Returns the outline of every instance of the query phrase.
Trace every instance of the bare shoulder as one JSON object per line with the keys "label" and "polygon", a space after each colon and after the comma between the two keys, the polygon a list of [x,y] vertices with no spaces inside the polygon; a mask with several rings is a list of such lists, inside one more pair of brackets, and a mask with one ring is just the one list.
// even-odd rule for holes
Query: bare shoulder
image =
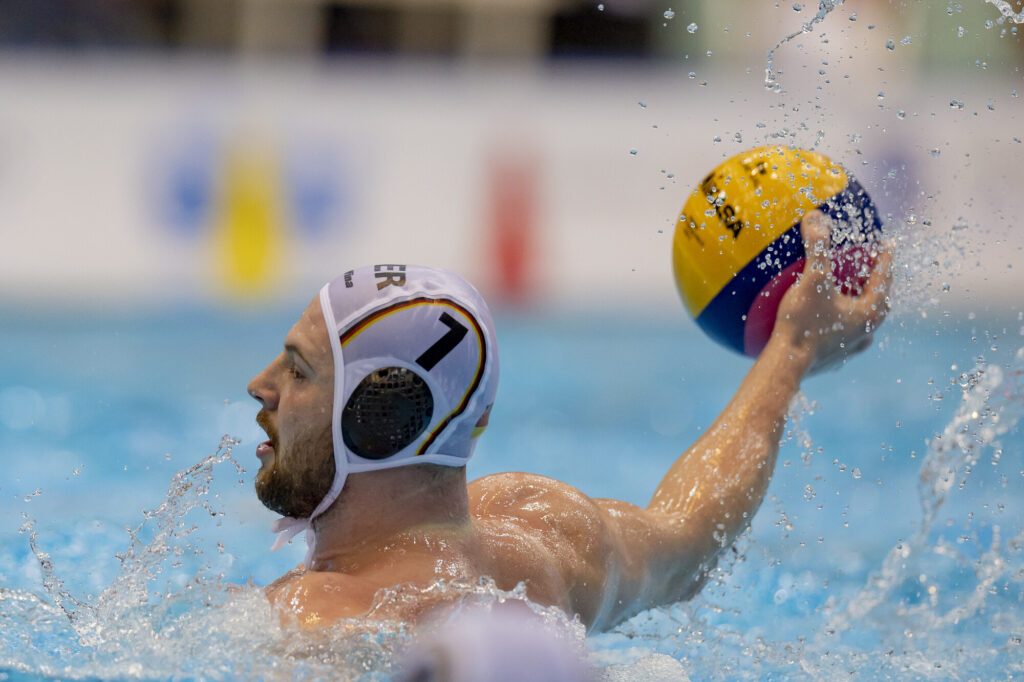
{"label": "bare shoulder", "polygon": [[618,545],[634,536],[659,542],[663,524],[655,515],[633,504],[616,500],[592,498],[573,486],[544,476],[525,473],[502,473],[479,479],[469,485],[470,509],[476,520],[506,520],[531,528],[563,545],[567,541],[589,551],[606,551],[610,544]]}
{"label": "bare shoulder", "polygon": [[470,511],[478,528],[504,539],[516,537],[519,549],[535,557],[546,556],[551,564],[564,578],[573,581],[591,565],[602,563],[608,549],[610,537],[606,523],[607,518],[600,505],[577,488],[551,478],[528,473],[505,473],[486,477],[473,482],[469,487]]}
{"label": "bare shoulder", "polygon": [[622,530],[623,520],[644,513],[632,505],[591,498],[575,487],[547,477],[522,473],[491,475],[469,485],[470,508],[476,524],[491,550],[497,571],[533,577],[526,580],[530,594],[537,594],[551,603],[563,604],[570,613],[578,613],[586,624],[602,623],[615,614],[617,593],[638,583],[637,571],[627,557]]}
{"label": "bare shoulder", "polygon": [[521,521],[544,531],[567,531],[566,524],[579,531],[579,525],[590,526],[602,523],[601,507],[591,498],[575,487],[551,478],[530,473],[515,472],[491,475],[472,482],[468,489],[471,513],[477,520],[502,518]]}
{"label": "bare shoulder", "polygon": [[290,571],[267,586],[265,591],[268,599],[278,610],[283,622],[294,622],[303,627],[319,627],[341,619],[361,616],[367,613],[372,603],[375,587],[358,577],[334,572],[308,571],[301,566]]}

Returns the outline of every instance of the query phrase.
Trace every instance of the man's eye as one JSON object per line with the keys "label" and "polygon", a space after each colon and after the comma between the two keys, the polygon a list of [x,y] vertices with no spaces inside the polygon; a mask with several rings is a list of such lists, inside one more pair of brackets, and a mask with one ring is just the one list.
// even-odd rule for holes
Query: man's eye
{"label": "man's eye", "polygon": [[296,366],[292,365],[287,368],[287,373],[297,380],[302,380],[306,378]]}

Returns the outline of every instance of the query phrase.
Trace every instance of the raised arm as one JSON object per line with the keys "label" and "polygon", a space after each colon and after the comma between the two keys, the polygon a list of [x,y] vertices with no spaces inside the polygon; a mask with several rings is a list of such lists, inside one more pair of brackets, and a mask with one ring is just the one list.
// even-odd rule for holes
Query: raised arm
{"label": "raised arm", "polygon": [[832,285],[828,219],[814,211],[801,223],[808,260],[803,276],[783,297],[771,339],[743,381],[734,397],[706,433],[670,467],[645,511],[613,500],[599,500],[625,570],[619,600],[627,611],[690,597],[699,589],[722,549],[729,547],[748,524],[761,503],[773,471],[788,408],[805,375],[834,364],[870,345],[872,334],[888,310],[886,294],[890,280],[891,252],[882,249],[863,293],[857,297],[842,294]]}

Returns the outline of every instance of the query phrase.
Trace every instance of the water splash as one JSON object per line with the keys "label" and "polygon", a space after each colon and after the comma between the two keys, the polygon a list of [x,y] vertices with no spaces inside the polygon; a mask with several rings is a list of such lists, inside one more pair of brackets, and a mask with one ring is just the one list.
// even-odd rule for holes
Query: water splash
{"label": "water splash", "polygon": [[[1007,574],[1011,564],[1004,555],[1001,527],[996,525],[987,530],[991,537],[987,547],[976,553],[969,550],[964,535],[952,541],[944,535],[931,537],[938,514],[954,489],[963,489],[966,478],[986,452],[992,452],[998,464],[1001,437],[1016,429],[1024,412],[1024,349],[1019,350],[1014,362],[1005,370],[994,364],[979,364],[973,371],[961,374],[962,399],[959,408],[942,433],[932,439],[920,470],[919,493],[923,514],[919,529],[911,540],[899,543],[888,552],[881,566],[843,607],[828,609],[830,615],[816,642],[821,648],[836,647],[841,634],[857,626],[863,632],[866,620],[882,637],[882,642],[903,642],[902,650],[889,649],[889,666],[930,676],[957,676],[956,666],[987,659],[992,670],[999,668],[1001,653],[985,640],[986,630],[996,634],[1000,628],[995,619],[974,633],[964,626],[970,618],[981,615],[996,581]],[[962,643],[959,652],[977,643],[972,655],[952,658],[937,633],[953,631]],[[906,589],[915,583],[923,585],[924,598],[907,598]],[[1024,537],[1023,529],[1006,545],[1018,551]],[[916,633],[929,633],[918,645],[908,641]],[[804,666],[808,671],[825,673],[812,664]]]}
{"label": "water splash", "polygon": [[387,615],[410,601],[432,601],[456,604],[447,616],[452,619],[465,609],[489,610],[513,602],[525,605],[551,633],[581,652],[586,637],[582,624],[553,607],[544,607],[528,601],[524,585],[503,592],[490,580],[475,582],[441,581],[423,588],[402,584],[376,594],[370,619],[343,620],[329,628],[307,633],[282,622],[258,586],[227,583],[217,557],[209,557],[192,535],[223,513],[211,504],[210,494],[216,471],[225,466],[244,471],[231,454],[238,441],[225,435],[215,453],[173,476],[164,500],[156,508],[144,512],[140,524],[128,530],[128,547],[118,555],[119,573],[96,598],[74,594],[66,587],[58,566],[44,549],[33,520],[26,518],[22,528],[41,577],[42,593],[0,587],[0,680],[4,671],[70,679],[173,678],[236,679],[373,679],[390,673],[403,650],[416,641],[418,631]]}
{"label": "water splash", "polygon": [[1024,24],[1024,8],[1019,12],[1015,11],[1010,3],[1006,0],[985,0],[988,4],[992,4],[1000,11],[1001,15],[1013,23],[1018,24]]}
{"label": "water splash", "polygon": [[[873,571],[859,570],[839,541],[840,556],[822,564],[821,557],[802,564],[776,546],[760,545],[747,533],[712,576],[702,595],[692,602],[646,612],[596,640],[602,650],[643,646],[647,651],[638,662],[664,653],[681,663],[686,674],[698,679],[836,679],[853,675],[858,679],[926,678],[947,679],[983,679],[1000,670],[1024,671],[1024,618],[1020,606],[1024,597],[1024,528],[1011,513],[1001,525],[972,522],[960,527],[940,522],[940,514],[967,485],[968,477],[990,475],[1006,459],[1004,439],[1019,428],[1024,412],[1024,348],[1007,366],[983,362],[953,378],[962,395],[958,409],[941,431],[930,440],[917,477],[922,519],[913,536],[882,553]],[[806,457],[814,449],[799,418],[788,434]],[[782,538],[792,532],[792,519],[783,512],[779,525]],[[811,413],[807,405],[794,404],[791,417]],[[850,571],[867,575],[862,583],[841,577]],[[764,622],[765,609],[778,611],[778,617]],[[759,515],[770,519],[770,497]],[[995,500],[985,491],[982,505]]]}
{"label": "water splash", "polygon": [[772,48],[767,53],[764,84],[767,89],[776,93],[781,92],[781,84],[778,80],[778,75],[774,69],[774,60],[776,51],[784,45],[799,36],[813,31],[814,27],[825,19],[827,15],[839,6],[843,4],[844,0],[819,0],[819,8],[814,17],[802,25],[801,29],[784,37]]}

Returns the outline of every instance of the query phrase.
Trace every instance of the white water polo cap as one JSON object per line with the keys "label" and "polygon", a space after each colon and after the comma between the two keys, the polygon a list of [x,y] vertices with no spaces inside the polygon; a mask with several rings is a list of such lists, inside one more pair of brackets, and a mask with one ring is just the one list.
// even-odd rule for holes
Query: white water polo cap
{"label": "white water polo cap", "polygon": [[351,270],[321,287],[320,301],[335,365],[332,417],[335,476],[328,493],[307,519],[281,518],[273,527],[279,534],[274,550],[300,532],[306,531],[310,559],[315,543],[311,522],[335,503],[349,474],[426,463],[457,467],[466,465],[487,422],[498,384],[499,364],[493,322],[485,302],[473,286],[454,273],[427,267],[385,263]]}

